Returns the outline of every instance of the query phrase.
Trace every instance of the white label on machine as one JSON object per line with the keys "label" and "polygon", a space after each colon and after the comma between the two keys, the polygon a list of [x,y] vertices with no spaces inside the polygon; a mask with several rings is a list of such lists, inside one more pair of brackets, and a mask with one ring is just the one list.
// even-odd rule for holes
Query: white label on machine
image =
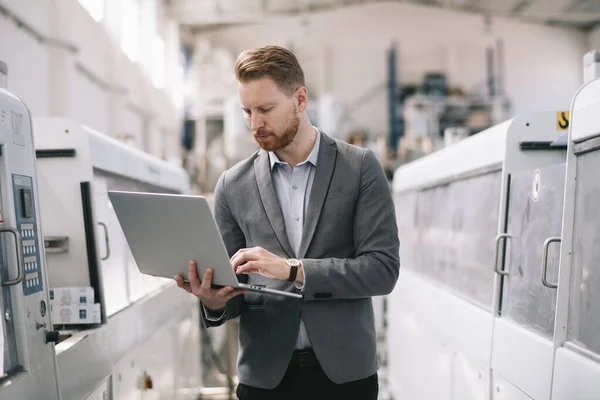
{"label": "white label on machine", "polygon": [[11,128],[10,115],[7,110],[3,109],[0,109],[0,129],[5,130],[10,130]]}
{"label": "white label on machine", "polygon": [[533,181],[532,188],[532,198],[534,202],[537,202],[539,198],[541,187],[541,174],[540,170],[536,170]]}
{"label": "white label on machine", "polygon": [[22,128],[23,120],[23,115],[19,113],[15,113],[15,112],[11,110],[12,118],[13,141],[15,145],[25,146],[25,139],[21,132]]}

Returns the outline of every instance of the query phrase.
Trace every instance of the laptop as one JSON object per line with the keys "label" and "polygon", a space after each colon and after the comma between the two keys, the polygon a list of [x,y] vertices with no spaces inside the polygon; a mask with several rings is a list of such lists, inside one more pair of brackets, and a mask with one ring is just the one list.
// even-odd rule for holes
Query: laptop
{"label": "laptop", "polygon": [[229,286],[243,290],[295,298],[302,298],[302,294],[239,282],[230,262],[229,256],[206,198],[202,196],[116,191],[109,191],[108,195],[137,265],[141,273],[154,276],[173,279],[174,275],[180,275],[187,281],[190,260],[195,260],[198,267],[198,278],[202,279],[207,268],[211,267],[214,271],[212,281],[213,287],[217,288]]}

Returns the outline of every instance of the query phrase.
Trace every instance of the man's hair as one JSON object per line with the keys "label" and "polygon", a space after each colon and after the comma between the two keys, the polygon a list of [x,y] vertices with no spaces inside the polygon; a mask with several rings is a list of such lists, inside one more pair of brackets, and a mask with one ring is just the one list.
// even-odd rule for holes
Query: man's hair
{"label": "man's hair", "polygon": [[284,48],[277,46],[268,46],[264,47],[243,51],[235,62],[235,72],[237,80],[242,83],[260,79],[266,77],[273,79],[280,89],[289,96],[294,92],[297,87],[305,85],[304,74],[295,55],[290,51]]}

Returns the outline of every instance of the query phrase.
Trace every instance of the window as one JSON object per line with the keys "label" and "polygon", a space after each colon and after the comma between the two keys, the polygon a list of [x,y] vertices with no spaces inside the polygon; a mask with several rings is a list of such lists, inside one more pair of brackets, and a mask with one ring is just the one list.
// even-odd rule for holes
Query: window
{"label": "window", "polygon": [[105,0],[79,0],[79,2],[82,6],[90,15],[95,21],[100,22],[104,19],[105,5]]}
{"label": "window", "polygon": [[[494,272],[493,274],[494,239],[497,233],[499,204],[501,181],[501,171],[497,171],[486,174],[455,181],[419,191],[410,208],[402,211],[408,214],[399,223],[401,254],[408,258],[413,265],[413,269],[445,285],[485,309],[489,309],[492,303]],[[409,238],[404,227],[411,224],[410,216],[415,218],[415,225]],[[405,242],[405,246],[411,246],[415,249],[403,252],[402,238]]]}
{"label": "window", "polygon": [[600,269],[599,265],[600,255],[600,230],[596,229],[600,221],[600,213],[598,213],[598,205],[600,201],[600,182],[597,177],[597,172],[600,167],[600,150],[580,155],[577,160],[577,175],[575,195],[572,260],[572,267],[568,336],[569,340],[589,351],[600,355],[600,290]]}
{"label": "window", "polygon": [[140,58],[140,41],[141,19],[140,0],[122,0],[122,15],[121,44],[123,52],[134,62],[138,62]]}

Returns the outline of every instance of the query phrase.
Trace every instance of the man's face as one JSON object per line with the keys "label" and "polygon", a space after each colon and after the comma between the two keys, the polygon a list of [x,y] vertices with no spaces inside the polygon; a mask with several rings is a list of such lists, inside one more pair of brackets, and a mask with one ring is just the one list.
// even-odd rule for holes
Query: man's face
{"label": "man's face", "polygon": [[274,81],[268,77],[239,84],[238,89],[240,101],[245,115],[246,121],[253,134],[255,140],[261,148],[267,151],[276,151],[287,147],[294,139],[298,131],[300,123],[298,101],[296,94],[289,96],[282,92]]}

